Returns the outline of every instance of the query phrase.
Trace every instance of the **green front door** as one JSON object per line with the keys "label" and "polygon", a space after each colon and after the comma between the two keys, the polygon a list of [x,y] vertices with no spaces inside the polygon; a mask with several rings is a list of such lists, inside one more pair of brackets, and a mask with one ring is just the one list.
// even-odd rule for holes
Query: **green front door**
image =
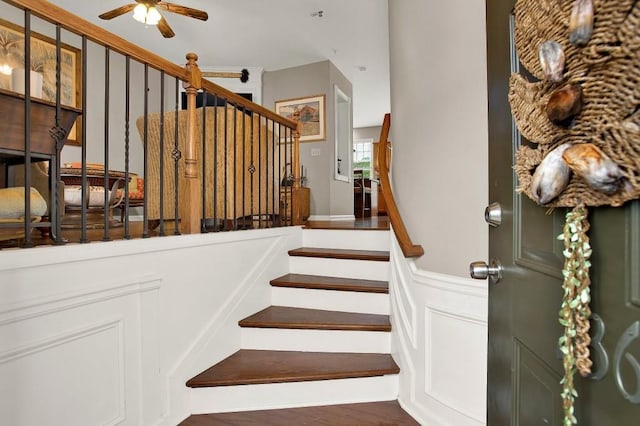
{"label": "green front door", "polygon": [[[513,170],[513,154],[523,141],[512,121],[507,98],[510,72],[525,72],[519,68],[512,41],[514,0],[487,0],[487,56],[488,60],[490,201],[500,203],[503,212],[501,225],[490,229],[490,257],[499,260],[504,268],[500,282],[489,285],[488,425],[561,425],[563,419],[560,381],[563,374],[562,364],[557,342],[563,330],[557,320],[562,296],[562,242],[557,240],[564,223],[564,209],[557,209],[551,214],[524,196],[515,193],[516,183]],[[575,377],[579,395],[576,406],[576,416],[580,425],[608,426],[640,425],[640,203],[632,202],[620,208],[590,208],[592,255],[592,341],[593,377],[584,379]],[[555,0],[560,4],[570,0]]]}

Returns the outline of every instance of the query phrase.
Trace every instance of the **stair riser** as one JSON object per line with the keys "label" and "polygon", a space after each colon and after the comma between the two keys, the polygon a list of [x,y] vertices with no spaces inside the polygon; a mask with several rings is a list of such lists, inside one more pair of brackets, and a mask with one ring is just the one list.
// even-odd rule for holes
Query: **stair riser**
{"label": "stair riser", "polygon": [[304,289],[277,287],[272,287],[272,299],[271,304],[277,306],[285,306],[314,309],[360,313],[365,313],[389,315],[390,311],[389,295],[378,293],[345,292],[341,291]]}
{"label": "stair riser", "polygon": [[243,349],[279,350],[296,351],[339,352],[372,353],[390,353],[390,332],[385,332],[318,330],[263,329],[253,328],[242,328],[241,343]]}
{"label": "stair riser", "polygon": [[318,248],[329,247],[339,249],[370,250],[388,251],[390,246],[390,236],[389,231],[368,231],[346,230],[325,230],[305,229],[303,232],[303,247],[314,247]]}
{"label": "stair riser", "polygon": [[333,259],[290,256],[290,273],[314,275],[324,275],[344,278],[363,279],[388,281],[389,277],[389,262],[355,260]]}
{"label": "stair riser", "polygon": [[398,399],[398,375],[387,376],[333,380],[252,385],[228,386],[190,389],[191,409],[192,414],[284,408],[361,402],[382,401]]}

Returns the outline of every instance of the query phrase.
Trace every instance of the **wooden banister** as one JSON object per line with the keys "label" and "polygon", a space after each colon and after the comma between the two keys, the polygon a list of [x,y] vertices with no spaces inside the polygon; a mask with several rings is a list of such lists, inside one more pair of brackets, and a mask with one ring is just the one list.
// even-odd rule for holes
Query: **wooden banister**
{"label": "wooden banister", "polygon": [[381,187],[384,198],[387,205],[388,213],[394,232],[405,257],[418,257],[424,255],[424,250],[421,245],[417,245],[412,242],[401,216],[392,193],[389,177],[389,169],[387,151],[390,148],[388,139],[391,116],[387,113],[384,118],[379,144],[380,151],[378,157],[380,173]]}
{"label": "wooden banister", "polygon": [[200,232],[203,218],[202,205],[202,178],[198,165],[197,138],[196,97],[199,90],[203,89],[209,94],[218,96],[237,108],[254,113],[283,127],[291,130],[294,157],[293,161],[294,185],[292,193],[292,218],[294,224],[302,224],[302,217],[299,196],[300,189],[299,142],[301,124],[298,117],[293,120],[283,117],[268,109],[252,102],[210,81],[203,79],[197,64],[198,56],[194,53],[187,54],[187,65],[183,67],[173,63],[69,12],[51,3],[41,0],[6,0],[7,3],[30,13],[100,45],[104,46],[135,61],[164,72],[167,75],[182,81],[187,95],[187,138],[184,153],[184,179],[186,179],[186,188],[180,202],[181,232],[189,234]]}
{"label": "wooden banister", "polygon": [[85,36],[91,41],[104,46],[109,46],[111,50],[122,54],[140,62],[145,63],[170,75],[184,81],[190,77],[184,68],[165,59],[103,29],[47,1],[39,0],[6,0],[6,2],[19,8],[29,10],[35,15],[53,23],[58,23],[65,29],[81,36]]}
{"label": "wooden banister", "polygon": [[[100,45],[107,46],[114,51],[130,57],[134,60],[148,64],[155,69],[162,70],[168,75],[188,82],[192,75],[184,68],[107,31],[49,2],[40,0],[6,0],[6,2],[19,8],[29,10],[35,15],[53,23],[58,23],[67,30],[81,36],[85,36],[90,40]],[[210,81],[203,79],[201,86],[209,93],[215,94],[226,99],[234,104],[248,109],[292,129],[296,129],[297,123],[292,120],[283,117],[268,109],[254,103]]]}
{"label": "wooden banister", "polygon": [[183,83],[187,96],[187,111],[188,115],[187,126],[187,136],[185,154],[185,200],[180,206],[180,217],[182,218],[181,229],[182,233],[192,234],[200,232],[200,226],[202,218],[201,193],[201,187],[199,177],[198,163],[196,146],[198,137],[196,133],[197,124],[196,111],[196,97],[202,81],[201,74],[197,64],[198,56],[194,53],[190,53],[186,55],[187,63],[185,68],[190,75],[189,80]]}

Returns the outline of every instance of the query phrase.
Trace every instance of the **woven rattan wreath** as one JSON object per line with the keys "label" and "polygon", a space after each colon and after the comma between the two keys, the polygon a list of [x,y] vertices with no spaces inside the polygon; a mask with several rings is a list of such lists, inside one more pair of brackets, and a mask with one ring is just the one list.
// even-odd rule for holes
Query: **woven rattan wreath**
{"label": "woven rattan wreath", "polygon": [[[529,81],[520,74],[512,74],[510,81],[509,101],[516,124],[522,135],[533,144],[521,146],[515,155],[515,168],[518,178],[518,190],[534,200],[531,188],[532,177],[536,168],[548,152],[565,143],[593,143],[620,167],[625,182],[616,193],[606,194],[589,186],[584,179],[573,173],[565,190],[544,206],[549,207],[597,206],[606,205],[618,206],[629,200],[639,198],[640,192],[640,4],[632,0],[593,0],[595,15],[593,33],[585,46],[578,47],[571,44],[567,35],[574,0],[518,0],[515,9],[515,43],[520,63],[539,81]],[[552,92],[569,83],[582,87],[583,107],[567,126],[560,126],[551,122],[546,113],[546,106]],[[566,60],[563,79],[555,83],[545,78],[538,56],[538,47],[547,40],[555,40],[562,46]]]}

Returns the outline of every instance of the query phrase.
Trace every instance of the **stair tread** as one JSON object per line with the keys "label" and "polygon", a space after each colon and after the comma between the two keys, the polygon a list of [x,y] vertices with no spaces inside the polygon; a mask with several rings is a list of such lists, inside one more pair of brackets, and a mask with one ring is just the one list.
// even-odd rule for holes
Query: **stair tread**
{"label": "stair tread", "polygon": [[287,253],[291,256],[312,257],[340,259],[361,260],[382,261],[389,261],[389,251],[365,250],[341,249],[307,247],[303,247],[297,249],[291,250]]}
{"label": "stair tread", "polygon": [[271,306],[240,321],[239,325],[243,327],[266,328],[305,329],[328,330],[375,331],[391,331],[391,325],[388,315],[357,313],[311,309],[280,306]]}
{"label": "stair tread", "polygon": [[358,425],[363,426],[384,424],[402,426],[419,425],[400,405],[397,401],[374,402],[307,407],[224,413],[193,415],[182,422],[179,426],[207,426],[240,425],[247,426],[258,425],[265,426],[298,425],[328,426],[339,425]]}
{"label": "stair tread", "polygon": [[312,289],[333,290],[359,292],[380,293],[389,294],[388,282],[384,281],[356,279],[302,274],[287,274],[270,281],[271,285],[277,287],[284,287]]}
{"label": "stair tread", "polygon": [[314,352],[251,350],[242,349],[187,381],[187,386],[194,387],[228,386],[232,385],[278,383],[379,376],[399,373],[399,368],[390,354],[368,353],[336,353]]}

